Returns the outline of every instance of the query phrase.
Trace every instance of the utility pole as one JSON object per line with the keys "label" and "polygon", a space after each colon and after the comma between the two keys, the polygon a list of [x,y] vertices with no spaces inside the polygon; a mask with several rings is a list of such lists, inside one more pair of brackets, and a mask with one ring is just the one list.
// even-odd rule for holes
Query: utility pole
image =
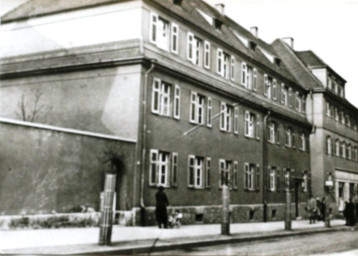
{"label": "utility pole", "polygon": [[115,189],[116,179],[116,174],[106,174],[105,180],[105,184],[102,201],[103,199],[103,208],[101,213],[100,226],[99,245],[110,245],[111,243],[111,239],[113,220],[113,205]]}
{"label": "utility pole", "polygon": [[330,207],[329,199],[331,192],[331,188],[333,187],[333,183],[332,176],[331,174],[328,175],[328,179],[325,183],[326,187],[326,192],[325,205],[326,203],[325,210],[325,227],[330,227],[330,215],[331,215],[330,211]]}
{"label": "utility pole", "polygon": [[290,230],[292,229],[291,220],[291,199],[290,182],[290,173],[288,170],[286,174],[287,178],[285,183],[286,189],[286,203],[285,220],[285,230]]}
{"label": "utility pole", "polygon": [[230,202],[229,193],[229,188],[225,181],[225,184],[222,185],[222,214],[221,233],[223,235],[230,235],[230,208],[229,206]]}

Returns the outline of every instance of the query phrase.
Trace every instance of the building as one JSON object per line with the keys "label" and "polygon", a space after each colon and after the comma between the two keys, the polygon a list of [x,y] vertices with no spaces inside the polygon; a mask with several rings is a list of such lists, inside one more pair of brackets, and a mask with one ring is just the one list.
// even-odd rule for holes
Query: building
{"label": "building", "polygon": [[320,197],[325,196],[331,200],[331,209],[336,210],[343,211],[345,201],[356,198],[358,189],[358,134],[357,130],[358,122],[358,109],[345,99],[345,85],[346,81],[312,51],[296,51],[291,47],[281,41],[277,40],[274,44],[275,49],[281,53],[281,56],[285,56],[285,62],[289,69],[295,70],[294,76],[304,86],[310,91],[307,101],[307,116],[314,127],[313,131],[310,137],[311,149],[312,193]]}
{"label": "building", "polygon": [[[212,7],[201,1],[193,0],[138,0],[130,1],[110,0],[58,1],[50,4],[44,0],[32,0],[3,16],[1,28],[1,81],[0,126],[2,146],[0,152],[0,213],[5,214],[63,212],[78,204],[88,204],[98,210],[104,174],[109,171],[118,173],[116,209],[133,224],[154,224],[155,193],[159,185],[166,187],[171,207],[182,210],[184,223],[219,223],[221,216],[221,188],[224,183],[230,185],[231,222],[280,220],[284,218],[285,188],[289,185],[293,193],[292,207],[295,217],[305,216],[304,208],[311,186],[311,173],[310,134],[312,130],[309,107],[311,91],[290,69],[280,49],[261,40],[255,27],[248,31],[224,15],[224,5]],[[13,187],[22,188],[14,191]]]}

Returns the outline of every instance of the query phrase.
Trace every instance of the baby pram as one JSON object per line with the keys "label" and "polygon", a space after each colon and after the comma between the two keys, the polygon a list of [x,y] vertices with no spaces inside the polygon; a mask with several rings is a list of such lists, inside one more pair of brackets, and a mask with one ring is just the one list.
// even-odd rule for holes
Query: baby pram
{"label": "baby pram", "polygon": [[173,211],[171,214],[170,214],[168,223],[170,228],[179,228],[181,227],[181,223],[180,219],[182,218],[182,212],[181,214],[179,210],[178,210]]}

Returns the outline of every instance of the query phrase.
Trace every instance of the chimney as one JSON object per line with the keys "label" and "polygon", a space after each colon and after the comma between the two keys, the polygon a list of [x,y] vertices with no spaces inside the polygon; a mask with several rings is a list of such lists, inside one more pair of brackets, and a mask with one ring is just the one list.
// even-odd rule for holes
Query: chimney
{"label": "chimney", "polygon": [[219,14],[225,15],[225,5],[222,3],[218,4],[215,4],[215,8],[221,13]]}
{"label": "chimney", "polygon": [[257,38],[258,38],[258,27],[256,26],[252,27],[250,27],[250,30],[253,35]]}
{"label": "chimney", "polygon": [[287,44],[293,49],[294,49],[294,38],[290,37],[286,37],[281,39]]}

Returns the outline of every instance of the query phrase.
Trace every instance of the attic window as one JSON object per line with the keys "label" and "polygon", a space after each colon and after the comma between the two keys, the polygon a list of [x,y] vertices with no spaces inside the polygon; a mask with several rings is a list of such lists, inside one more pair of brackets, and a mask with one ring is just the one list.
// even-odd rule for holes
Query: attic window
{"label": "attic window", "polygon": [[173,3],[176,5],[181,5],[182,0],[173,0]]}
{"label": "attic window", "polygon": [[256,43],[252,41],[250,41],[249,44],[251,50],[255,50],[256,46]]}
{"label": "attic window", "polygon": [[274,60],[275,64],[279,67],[281,63],[281,59],[275,57]]}
{"label": "attic window", "polygon": [[214,19],[215,27],[216,29],[221,30],[221,25],[222,27],[223,22],[216,18]]}

